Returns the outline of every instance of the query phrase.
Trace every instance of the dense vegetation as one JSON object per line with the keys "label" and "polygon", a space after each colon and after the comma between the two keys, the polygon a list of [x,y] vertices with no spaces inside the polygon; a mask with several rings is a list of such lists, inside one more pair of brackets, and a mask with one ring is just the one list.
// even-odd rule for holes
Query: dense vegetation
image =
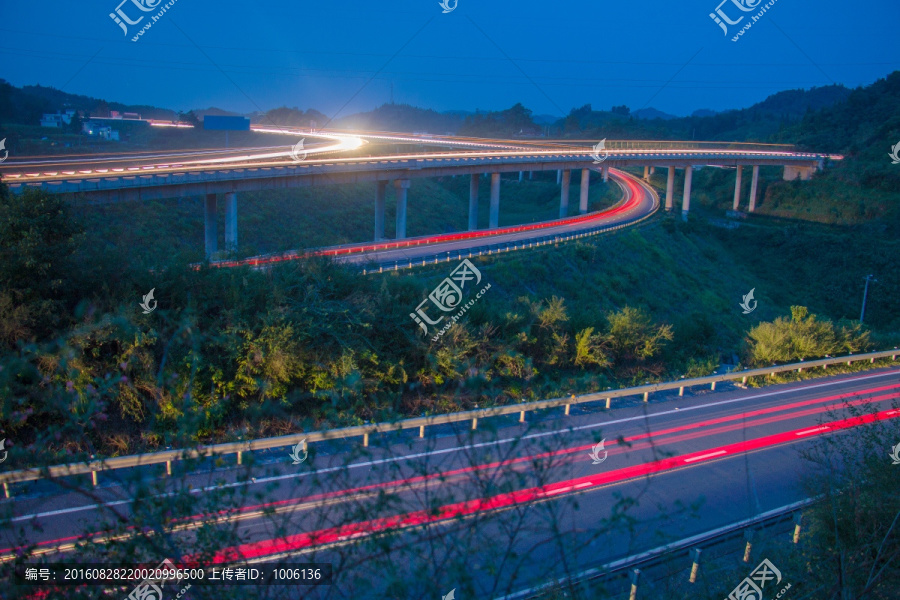
{"label": "dense vegetation", "polygon": [[[894,344],[900,339],[900,323],[891,300],[900,296],[900,280],[889,266],[898,249],[897,195],[864,173],[883,173],[888,160],[858,140],[897,133],[897,120],[880,122],[899,97],[896,74],[831,106],[824,121],[814,111],[781,133],[803,140],[823,129],[859,129],[828,148],[848,156],[811,182],[782,182],[777,168],[763,169],[759,215],[735,228],[719,218],[730,205],[732,172],[705,168],[695,177],[695,206],[690,224],[663,218],[643,228],[584,242],[477,262],[493,288],[464,321],[435,343],[421,337],[409,314],[451,267],[444,265],[404,273],[362,277],[354,270],[322,262],[295,263],[266,272],[188,269],[202,248],[199,200],[190,198],[129,206],[75,207],[35,192],[16,197],[3,190],[0,247],[0,341],[5,347],[0,368],[4,434],[36,444],[44,427],[65,412],[80,414],[77,451],[124,452],[147,446],[296,429],[302,419],[321,426],[595,390],[654,379],[704,374],[737,354],[744,363],[763,363]],[[241,254],[249,254],[370,239],[372,188],[362,185],[241,195]],[[413,235],[465,229],[467,178],[417,182],[411,191],[409,233]],[[552,218],[559,203],[554,173],[538,173],[534,181],[505,178],[501,224]],[[525,131],[531,112],[519,105],[505,112],[466,120],[472,132]],[[862,279],[872,272],[878,279],[871,289],[865,330],[854,323],[861,298]],[[615,200],[615,187],[592,185],[591,207],[603,207]],[[769,101],[768,110],[797,116],[798,95],[786,94],[783,105]],[[136,302],[152,288],[161,307],[150,315],[141,315]],[[753,287],[760,309],[746,317],[736,303]],[[308,118],[304,112],[277,108],[273,119]],[[841,90],[818,91],[811,94],[827,106]],[[782,319],[795,306],[807,306],[820,318],[794,312],[790,321]],[[775,216],[815,220],[823,224],[784,223]],[[222,132],[182,131],[175,136],[204,136]],[[627,107],[615,107],[616,118],[631,120]],[[62,444],[44,439],[47,451],[58,452]],[[652,182],[664,185],[662,172]]]}

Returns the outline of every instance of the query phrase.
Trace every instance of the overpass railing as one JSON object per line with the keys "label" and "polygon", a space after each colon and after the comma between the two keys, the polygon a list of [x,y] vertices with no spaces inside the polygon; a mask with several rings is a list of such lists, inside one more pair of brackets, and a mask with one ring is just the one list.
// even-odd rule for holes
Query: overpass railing
{"label": "overpass railing", "polygon": [[[605,146],[606,150],[651,149],[669,150],[676,149],[711,150],[738,150],[794,152],[797,148],[791,144],[772,144],[748,142],[686,141],[646,140],[614,140],[606,139]],[[588,140],[577,140],[581,144],[593,144],[597,142]],[[574,139],[571,143],[575,143]]]}
{"label": "overpass railing", "polygon": [[475,247],[463,250],[447,251],[404,261],[389,261],[368,263],[362,270],[362,274],[379,273],[386,271],[395,271],[467,258],[487,256],[513,251],[540,247],[579,239],[632,227],[649,219],[655,214],[658,207],[658,203],[652,212],[638,219],[632,220],[614,225],[603,225],[567,234],[554,234],[510,242],[498,243]]}
{"label": "overpass railing", "polygon": [[612,399],[634,396],[643,396],[643,401],[648,402],[650,393],[678,389],[681,397],[686,388],[709,385],[713,391],[719,382],[741,380],[745,385],[749,378],[771,376],[779,373],[827,368],[833,365],[890,358],[894,362],[900,351],[896,349],[822,359],[725,373],[581,395],[445,414],[406,419],[398,421],[287,435],[278,437],[218,444],[191,449],[171,450],[40,468],[23,469],[0,474],[6,498],[10,497],[9,484],[76,475],[91,474],[93,486],[98,484],[98,472],[120,469],[165,464],[167,474],[171,475],[173,462],[177,460],[236,454],[238,464],[242,464],[242,453],[293,446],[302,442],[314,442],[361,437],[363,446],[369,446],[369,435],[418,429],[419,437],[424,438],[426,427],[470,421],[472,430],[477,429],[479,419],[519,414],[519,421],[524,423],[526,413],[564,407],[564,415],[568,416],[572,405],[605,401],[607,410],[611,408]]}

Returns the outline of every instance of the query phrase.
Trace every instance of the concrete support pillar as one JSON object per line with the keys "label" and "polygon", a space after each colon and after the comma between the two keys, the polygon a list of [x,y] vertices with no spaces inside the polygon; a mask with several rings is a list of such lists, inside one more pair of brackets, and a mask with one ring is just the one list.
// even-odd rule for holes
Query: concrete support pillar
{"label": "concrete support pillar", "polygon": [[410,180],[395,180],[394,184],[396,189],[397,195],[396,228],[396,239],[406,239],[407,208],[407,200],[408,190],[410,186]]}
{"label": "concrete support pillar", "polygon": [[386,238],[384,229],[385,223],[385,202],[387,181],[378,181],[377,185],[375,203],[374,236],[374,241],[378,242]]}
{"label": "concrete support pillar", "polygon": [[758,187],[758,183],[759,165],[753,166],[751,187],[749,205],[749,212],[754,212],[756,207],[757,191]]}
{"label": "concrete support pillar", "polygon": [[649,166],[644,166],[643,179],[646,180],[649,178]]}
{"label": "concrete support pillar", "polygon": [[491,173],[490,207],[489,228],[494,229],[499,226],[499,213],[500,191],[500,173]]}
{"label": "concrete support pillar", "polygon": [[212,257],[217,251],[217,194],[207,194],[205,199],[204,216],[205,252],[207,258]]}
{"label": "concrete support pillar", "polygon": [[559,185],[561,184],[561,180],[562,172],[561,170],[557,170],[557,178],[556,182],[558,186]]}
{"label": "concrete support pillar", "polygon": [[560,209],[559,216],[561,218],[567,217],[568,212],[571,171],[566,170],[562,172]]}
{"label": "concrete support pillar", "polygon": [[666,193],[665,208],[667,211],[671,211],[673,207],[674,180],[675,176],[675,167],[668,167],[667,184]]}
{"label": "concrete support pillar", "polygon": [[522,182],[524,178],[524,173],[523,171],[519,171],[519,175],[518,180],[520,182]]}
{"label": "concrete support pillar", "polygon": [[533,171],[529,171],[529,180],[533,180]]}
{"label": "concrete support pillar", "polygon": [[581,177],[580,198],[579,210],[582,215],[588,212],[588,199],[589,189],[590,169],[582,169]]}
{"label": "concrete support pillar", "polygon": [[236,250],[238,243],[237,214],[237,194],[233,192],[225,194],[225,246],[228,251]]}
{"label": "concrete support pillar", "polygon": [[608,182],[609,174],[609,166],[607,165],[603,165],[602,170],[603,183],[604,182]]}
{"label": "concrete support pillar", "polygon": [[741,192],[742,172],[742,166],[736,166],[736,181],[735,186],[733,206],[733,210],[735,211],[739,210]]}
{"label": "concrete support pillar", "polygon": [[652,166],[650,168],[650,175],[656,174],[655,173],[655,168],[656,167]]}
{"label": "concrete support pillar", "polygon": [[682,214],[683,220],[687,220],[687,216],[690,208],[690,199],[692,179],[693,167],[689,165],[685,170],[685,176],[683,197]]}
{"label": "concrete support pillar", "polygon": [[473,231],[477,229],[478,215],[478,199],[480,174],[476,173],[471,175],[470,182],[469,216],[469,231]]}

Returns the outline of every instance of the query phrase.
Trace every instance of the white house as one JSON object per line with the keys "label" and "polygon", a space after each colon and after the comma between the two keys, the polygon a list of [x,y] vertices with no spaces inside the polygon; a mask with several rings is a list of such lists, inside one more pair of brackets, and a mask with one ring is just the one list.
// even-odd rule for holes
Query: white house
{"label": "white house", "polygon": [[88,121],[82,124],[82,132],[87,135],[100,137],[100,138],[112,141],[119,141],[119,130],[114,130],[109,126],[105,126],[94,121]]}
{"label": "white house", "polygon": [[46,127],[59,128],[69,124],[76,113],[76,109],[68,109],[64,112],[50,113],[44,113],[40,123],[42,127]]}

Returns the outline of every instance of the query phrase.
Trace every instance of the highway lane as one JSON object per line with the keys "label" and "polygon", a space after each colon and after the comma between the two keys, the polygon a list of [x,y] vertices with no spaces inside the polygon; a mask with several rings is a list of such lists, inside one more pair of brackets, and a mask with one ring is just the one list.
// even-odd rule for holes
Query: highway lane
{"label": "highway lane", "polygon": [[[298,523],[296,534],[224,550],[219,559],[232,560],[229,549],[259,560],[311,559],[351,565],[341,573],[343,597],[353,597],[352,580],[379,571],[387,560],[396,565],[394,573],[399,579],[417,584],[407,597],[429,597],[431,585],[446,590],[470,581],[476,597],[494,597],[590,568],[774,509],[805,498],[801,483],[806,468],[797,451],[811,444],[813,425],[757,438],[747,435],[748,452],[729,453],[729,444],[671,456],[669,462],[705,461],[616,483],[617,469],[598,476],[584,476],[560,483],[567,489],[589,486],[536,504],[522,491],[492,496],[485,504],[459,503],[441,506],[431,511],[404,514],[387,521],[369,520],[352,527],[315,530]],[[359,544],[359,540],[384,526],[394,528],[401,524],[409,528],[392,541],[392,549],[386,556]],[[618,498],[634,498],[638,501],[625,512],[634,522],[616,520]],[[451,579],[444,564],[464,565],[461,579]],[[603,481],[603,476],[613,482],[607,485],[588,485],[590,479]],[[372,597],[380,597],[388,591],[376,584]],[[506,565],[498,557],[514,557]],[[723,451],[722,457],[702,458]],[[689,565],[686,561],[683,568],[686,575]]]}
{"label": "highway lane", "polygon": [[[890,371],[756,390],[709,393],[693,399],[673,397],[664,401],[606,412],[589,412],[562,420],[555,418],[501,429],[496,439],[487,431],[476,432],[470,441],[468,430],[422,440],[413,439],[384,448],[372,448],[370,457],[344,453],[312,456],[318,475],[283,464],[263,465],[254,471],[258,482],[237,483],[237,470],[218,473],[225,485],[259,492],[275,481],[290,484],[265,494],[265,502],[294,531],[321,531],[350,505],[371,519],[416,511],[425,499],[447,505],[472,499],[471,493],[524,488],[536,482],[529,466],[535,464],[535,456],[549,453],[539,475],[551,483],[581,477],[591,473],[640,468],[666,458],[666,454],[700,453],[701,459],[683,469],[717,470],[717,460],[733,460],[740,452],[727,457],[702,455],[712,448],[792,430],[815,431],[826,407],[847,400],[868,403],[869,394],[880,409],[887,409],[900,392],[900,372]],[[72,540],[60,540],[97,524],[99,513],[75,493],[48,497],[16,498],[9,506],[17,516],[15,526],[27,528],[37,512],[43,531],[31,531],[30,540],[49,548]],[[696,523],[700,529],[716,527],[724,517],[735,516],[734,507],[752,508],[753,497],[768,502],[797,496],[796,485],[773,492],[760,486],[748,490],[746,479],[738,479],[727,485],[742,490],[740,504],[733,497]],[[263,544],[271,534],[271,524],[262,516],[260,502],[250,502],[239,526],[242,534]],[[596,470],[587,455],[595,440],[592,434],[606,436],[609,458]],[[592,488],[589,493],[619,491],[646,480],[646,475],[632,473],[628,478]],[[671,490],[654,483],[654,493],[690,504],[698,498],[686,493],[700,489]],[[399,504],[374,507],[372,494],[386,489]],[[107,488],[98,490],[101,498],[129,497],[126,491]],[[184,483],[202,484],[211,478],[199,473]],[[13,545],[7,531],[2,538],[5,556]],[[621,434],[631,446],[611,442]],[[782,444],[764,452],[783,452]],[[562,497],[586,492],[573,489]],[[489,489],[482,486],[485,480],[494,481]],[[127,503],[117,507],[129,515]]]}
{"label": "highway lane", "polygon": [[653,214],[660,206],[659,198],[655,190],[645,182],[623,171],[610,170],[610,178],[622,191],[622,199],[611,208],[579,216],[542,222],[482,230],[408,238],[397,240],[352,244],[253,257],[240,260],[212,261],[209,266],[220,268],[229,268],[241,266],[263,266],[313,256],[332,256],[336,261],[356,264],[383,265],[390,267],[393,263],[402,264],[448,253],[457,253],[483,246],[521,243],[549,236],[565,236],[590,231],[601,227],[610,228],[639,221]]}
{"label": "highway lane", "polygon": [[[280,161],[296,162],[292,156],[293,146],[277,145],[245,148],[136,152],[125,154],[100,154],[68,155],[13,158],[0,164],[0,176],[8,182],[53,180],[63,178],[70,180],[101,176],[149,172],[167,172],[173,170],[205,169]],[[325,155],[356,150],[366,143],[356,136],[319,134],[309,134],[310,142],[304,142],[302,160],[306,160],[310,156]]]}

